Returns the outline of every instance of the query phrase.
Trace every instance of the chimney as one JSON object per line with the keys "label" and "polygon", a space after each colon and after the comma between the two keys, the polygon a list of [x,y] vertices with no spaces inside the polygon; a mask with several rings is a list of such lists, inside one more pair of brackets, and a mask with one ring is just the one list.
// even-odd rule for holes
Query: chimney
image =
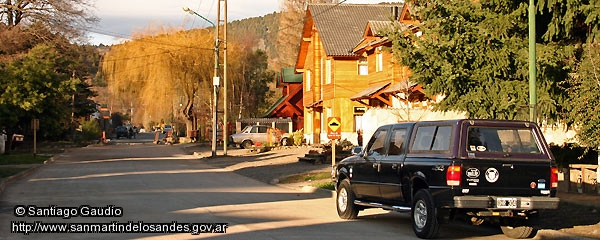
{"label": "chimney", "polygon": [[400,7],[398,6],[392,6],[392,15],[394,20],[399,21],[400,15]]}

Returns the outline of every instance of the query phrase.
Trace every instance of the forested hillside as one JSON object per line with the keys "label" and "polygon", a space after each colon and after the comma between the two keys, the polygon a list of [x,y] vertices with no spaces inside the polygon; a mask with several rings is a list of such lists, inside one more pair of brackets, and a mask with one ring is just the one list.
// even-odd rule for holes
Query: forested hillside
{"label": "forested hillside", "polygon": [[281,14],[277,12],[263,16],[251,18],[230,22],[228,29],[228,41],[234,41],[242,44],[251,49],[259,49],[266,52],[269,60],[269,69],[276,71],[279,71],[280,65],[278,62],[277,40],[277,36]]}

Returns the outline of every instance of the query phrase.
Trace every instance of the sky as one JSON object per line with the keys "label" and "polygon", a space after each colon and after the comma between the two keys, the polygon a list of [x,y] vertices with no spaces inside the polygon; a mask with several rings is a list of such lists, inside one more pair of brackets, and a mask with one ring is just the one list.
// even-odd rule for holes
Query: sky
{"label": "sky", "polygon": [[[189,8],[215,23],[217,21],[216,17],[218,0],[96,0],[95,7],[95,14],[101,20],[89,29],[90,44],[97,45],[101,43],[108,45],[115,44],[131,37],[132,33],[141,31],[147,27],[159,25],[187,29],[210,27],[210,23],[196,16],[183,11],[184,6]],[[263,16],[275,12],[279,12],[280,6],[283,0],[227,0],[227,15],[228,21],[231,21]],[[376,4],[385,0],[346,0],[343,4]]]}

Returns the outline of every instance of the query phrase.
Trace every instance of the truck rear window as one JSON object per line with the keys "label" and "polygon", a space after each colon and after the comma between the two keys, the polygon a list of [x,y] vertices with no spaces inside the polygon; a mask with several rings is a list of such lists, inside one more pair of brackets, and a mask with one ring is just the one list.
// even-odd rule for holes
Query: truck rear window
{"label": "truck rear window", "polygon": [[524,153],[537,154],[541,153],[540,147],[531,128],[511,128],[489,127],[470,127],[468,130],[467,140],[468,138],[467,148],[467,152],[491,152],[514,153]]}

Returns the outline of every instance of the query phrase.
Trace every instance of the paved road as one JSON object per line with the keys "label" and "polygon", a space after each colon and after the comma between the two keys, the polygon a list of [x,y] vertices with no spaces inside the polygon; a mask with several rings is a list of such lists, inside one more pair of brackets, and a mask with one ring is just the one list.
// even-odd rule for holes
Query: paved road
{"label": "paved road", "polygon": [[[416,239],[410,228],[410,220],[407,214],[373,210],[362,211],[358,221],[341,221],[337,216],[331,194],[326,192],[306,193],[291,189],[266,184],[243,176],[204,164],[175,146],[148,144],[140,144],[137,139],[138,144],[120,144],[71,150],[59,157],[53,164],[45,165],[27,177],[8,186],[0,199],[0,239],[130,239],[134,238],[157,239],[193,239],[197,238],[240,239],[361,239],[373,237],[380,239]],[[226,233],[217,233],[194,235],[187,233],[129,233],[125,234],[59,233],[32,233],[27,235],[10,231],[25,229],[25,225],[36,221],[47,223],[102,223],[109,225],[114,221],[131,227],[141,221],[145,223],[164,223],[170,227],[173,221],[180,223],[227,223]],[[73,217],[66,219],[59,217],[16,217],[14,212],[20,212],[19,206],[23,206],[27,213],[52,205],[77,208],[88,205],[93,208],[82,207],[82,211],[102,206],[107,214],[118,215],[122,207],[122,216],[104,217]],[[453,224],[442,226],[442,238],[506,239],[497,228],[473,227]],[[190,228],[205,228],[208,226],[197,224]],[[59,212],[58,208],[54,208],[54,213]]]}

